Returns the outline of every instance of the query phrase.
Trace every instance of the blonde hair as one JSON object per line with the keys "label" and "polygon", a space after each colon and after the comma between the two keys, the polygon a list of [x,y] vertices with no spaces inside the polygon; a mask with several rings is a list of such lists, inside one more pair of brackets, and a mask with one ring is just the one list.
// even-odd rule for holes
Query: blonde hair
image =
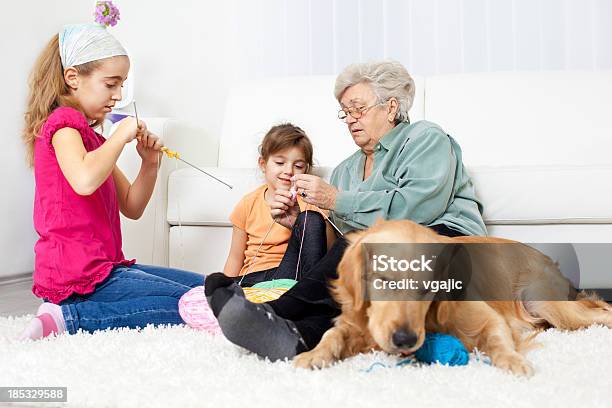
{"label": "blonde hair", "polygon": [[398,102],[399,107],[395,119],[395,123],[406,122],[410,122],[408,112],[412,106],[415,94],[415,85],[414,81],[404,66],[400,63],[396,61],[382,61],[380,62],[357,63],[347,66],[338,76],[335,83],[334,94],[339,102],[346,89],[359,83],[368,83],[377,97],[379,103],[385,102],[394,97]]}
{"label": "blonde hair", "polygon": [[[71,94],[70,89],[64,81],[64,70],[62,66],[59,50],[59,35],[55,34],[50,40],[37,59],[29,78],[29,92],[26,110],[24,116],[25,124],[22,134],[22,140],[26,147],[26,160],[29,166],[33,167],[34,157],[34,144],[42,126],[54,109],[60,106],[70,106],[80,110],[80,107]],[[98,60],[75,66],[74,67],[80,75],[88,76],[102,63]],[[100,125],[100,121],[96,121],[90,125],[94,127]]]}

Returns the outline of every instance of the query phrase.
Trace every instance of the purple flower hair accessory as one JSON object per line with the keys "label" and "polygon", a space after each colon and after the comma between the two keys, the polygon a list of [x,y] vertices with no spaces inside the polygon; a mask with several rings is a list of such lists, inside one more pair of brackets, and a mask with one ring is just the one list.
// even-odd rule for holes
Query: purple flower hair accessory
{"label": "purple flower hair accessory", "polygon": [[120,18],[120,13],[118,8],[114,5],[112,1],[108,0],[109,1],[97,1],[95,10],[94,14],[96,22],[102,25],[107,26],[115,26]]}

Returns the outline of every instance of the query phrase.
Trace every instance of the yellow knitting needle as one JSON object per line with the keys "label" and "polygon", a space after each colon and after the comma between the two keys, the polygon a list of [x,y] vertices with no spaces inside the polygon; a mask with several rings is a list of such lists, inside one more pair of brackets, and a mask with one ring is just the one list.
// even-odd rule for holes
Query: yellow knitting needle
{"label": "yellow knitting needle", "polygon": [[[160,150],[167,155],[168,158],[174,158],[181,161],[186,164],[201,172],[232,189],[234,188],[227,183],[214,176],[209,173],[190,163],[181,158],[178,152],[172,151],[168,149],[168,148],[164,146]],[[133,103],[135,115],[136,122],[138,127],[138,114],[136,106],[136,102],[134,99]]]}
{"label": "yellow knitting needle", "polygon": [[194,165],[181,158],[178,152],[170,150],[166,147],[165,146],[160,149],[160,150],[167,155],[168,158],[174,158],[181,161],[186,164],[199,171],[221,183],[225,185],[231,189],[233,189],[233,187],[229,184],[223,181],[209,173]]}

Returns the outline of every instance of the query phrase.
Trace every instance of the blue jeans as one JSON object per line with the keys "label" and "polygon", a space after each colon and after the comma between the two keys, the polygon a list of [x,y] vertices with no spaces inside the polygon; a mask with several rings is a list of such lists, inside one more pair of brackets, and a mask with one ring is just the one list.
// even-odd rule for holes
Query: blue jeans
{"label": "blue jeans", "polygon": [[141,328],[149,324],[179,324],[183,323],[178,311],[178,301],[182,295],[194,287],[203,285],[205,276],[196,273],[163,267],[135,264],[130,267],[122,266],[115,267],[107,278],[96,286],[95,292],[85,295],[75,294],[60,303],[68,332],[74,335],[79,329],[89,332],[111,328],[125,327],[130,328]]}

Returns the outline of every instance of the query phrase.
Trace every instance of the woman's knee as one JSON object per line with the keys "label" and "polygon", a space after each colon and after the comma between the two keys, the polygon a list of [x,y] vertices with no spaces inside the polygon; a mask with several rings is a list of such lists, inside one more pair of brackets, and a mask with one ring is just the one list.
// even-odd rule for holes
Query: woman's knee
{"label": "woman's knee", "polygon": [[299,214],[295,223],[299,226],[306,224],[306,228],[308,229],[320,227],[325,228],[325,220],[319,212],[310,210],[308,211],[303,211]]}

